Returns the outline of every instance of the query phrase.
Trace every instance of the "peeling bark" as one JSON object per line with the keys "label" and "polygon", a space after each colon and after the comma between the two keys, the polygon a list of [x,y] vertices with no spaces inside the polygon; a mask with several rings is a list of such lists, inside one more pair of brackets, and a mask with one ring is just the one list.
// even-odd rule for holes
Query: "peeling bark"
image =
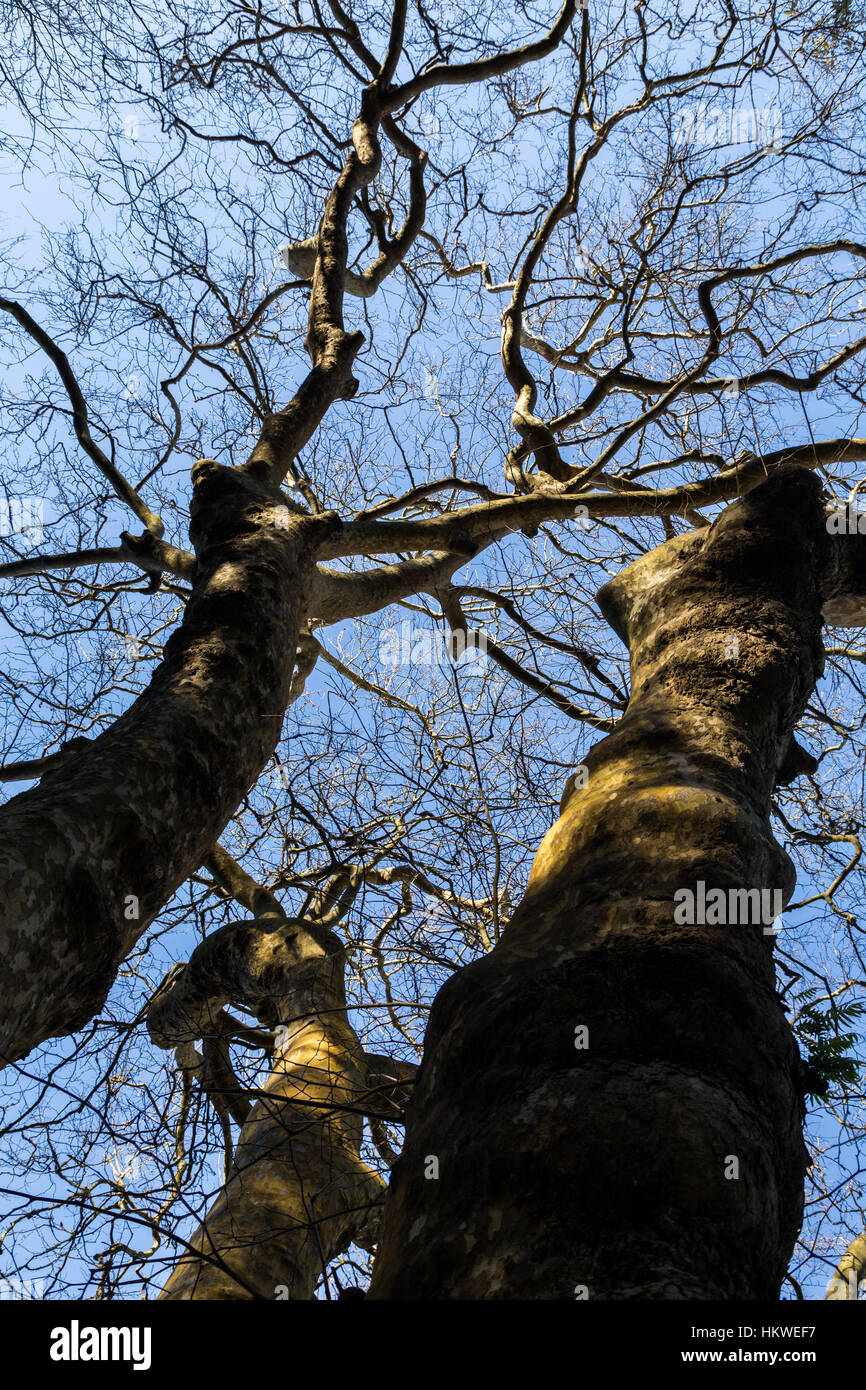
{"label": "peeling bark", "polygon": [[822,600],[850,580],[850,556],[828,537],[818,479],[798,468],[783,468],[704,529],[671,540],[642,558],[600,592],[602,611],[631,649],[632,695],[625,717],[587,756],[588,785],[567,788],[559,818],[538,850],[524,900],[493,953],[451,977],[434,1002],[402,1156],[394,1168],[371,1291],[373,1299],[777,1299],[802,1216],[804,1171],[802,1063],[775,988],[771,936],[763,923],[689,924],[675,919],[675,893],[681,889],[778,890],[787,903],[796,880],[793,866],[773,837],[769,819],[773,785],[796,769],[791,733],[822,669]]}
{"label": "peeling bark", "polygon": [[293,515],[278,492],[244,473],[205,460],[194,467],[190,533],[197,559],[194,587],[181,627],[171,636],[149,687],[109,730],[0,810],[0,881],[5,886],[0,911],[0,1054],[6,1062],[20,1058],[42,1040],[81,1028],[103,1004],[120,962],[172,894],[201,863],[275,748],[288,698],[300,624],[314,566],[315,544],[337,525],[336,518]]}

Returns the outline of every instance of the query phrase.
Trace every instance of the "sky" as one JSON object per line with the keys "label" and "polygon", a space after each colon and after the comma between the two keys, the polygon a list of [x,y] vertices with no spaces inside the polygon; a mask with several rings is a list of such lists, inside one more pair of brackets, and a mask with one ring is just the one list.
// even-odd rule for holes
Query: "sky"
{"label": "sky", "polygon": [[[37,151],[23,175],[12,158],[0,170],[4,187],[2,237],[12,245],[9,273],[16,296],[25,300],[30,283],[38,287],[38,299],[63,294],[64,279],[51,283],[51,257],[72,226],[95,242],[110,242],[114,264],[122,264],[129,228],[110,199],[111,180],[105,175],[99,194],[82,180],[80,167],[59,144]],[[381,442],[375,459],[383,494],[414,468],[428,450],[436,468],[454,445],[453,425],[439,406],[462,392],[461,373],[479,368],[496,373],[497,343],[486,322],[467,329],[462,286],[440,293],[440,306],[413,345],[409,368],[415,373],[416,394],[397,398],[376,424]],[[54,652],[46,657],[47,668],[59,681],[73,641],[80,667],[75,691],[89,691],[94,720],[80,731],[95,729],[129,703],[141,677],[124,640],[152,623],[153,609],[131,595],[120,609],[127,624],[110,645],[90,626],[92,608],[69,614],[65,639],[62,616],[46,607],[46,622],[56,634]],[[131,332],[112,341],[90,337],[86,357],[88,389],[130,453],[146,462],[155,436],[145,416],[153,411],[154,385],[165,365],[152,360],[153,347],[144,333]],[[457,683],[470,705],[475,693],[472,674],[410,667],[391,673],[381,668],[381,630],[411,620],[416,629],[430,626],[424,615],[396,609],[368,623],[346,622],[321,634],[325,645],[344,660],[376,668],[379,679],[427,706],[444,686]],[[858,407],[834,397],[829,408],[818,398],[781,397],[771,410],[755,413],[745,400],[727,403],[737,420],[738,441],[759,448],[776,447],[780,438],[828,434],[842,434],[857,427]],[[45,483],[38,430],[9,436],[0,473],[10,498],[30,496],[23,488],[38,484],[46,526],[41,548],[63,548],[76,531],[67,510],[69,499]],[[292,733],[327,707],[336,710],[342,734],[355,750],[363,750],[381,715],[374,699],[340,681],[330,666],[320,660],[286,729]],[[81,152],[98,149],[100,140],[125,142],[133,158],[146,162],[160,157],[163,138],[158,124],[133,103],[115,102],[107,113],[84,100],[68,110],[68,132],[81,131]],[[148,934],[149,954],[114,991],[114,1014],[130,1020],[150,987],[174,959],[183,959],[189,948],[189,893],[183,889],[164,916],[168,925]],[[386,324],[396,304],[408,298],[403,282],[386,286],[370,310],[375,349],[364,364],[359,402],[345,409],[324,440],[323,451],[332,450],[340,428],[362,457],[365,399],[378,389],[377,377],[392,348]],[[837,960],[838,945],[827,929],[829,910],[820,901],[786,912],[779,946],[796,938],[798,955],[816,978],[849,973],[850,962]],[[465,568],[464,581],[491,586],[533,576],[523,542],[517,539]],[[479,425],[471,413],[460,442],[464,456],[482,456],[484,476],[503,488],[498,442],[507,431],[507,413]],[[546,735],[539,747],[562,766],[579,759],[597,735],[588,727],[577,731],[565,719],[546,715]],[[394,734],[378,770],[379,786],[399,791],[405,760],[418,759],[418,780],[434,777],[435,768],[423,765],[422,743]],[[44,728],[28,729],[6,698],[3,712],[5,761],[34,755],[51,742]],[[184,503],[190,459],[181,455],[172,461],[162,491],[171,538],[184,544]],[[207,187],[197,187],[196,214],[216,256],[227,258],[238,229],[228,226],[223,207],[208,209]],[[857,803],[862,795],[862,765],[851,765],[848,747],[822,761],[821,775]],[[263,285],[273,274],[273,258],[287,233],[292,235],[302,218],[292,205],[282,232],[270,215],[263,222],[258,253]],[[31,660],[31,641],[14,630],[17,619],[0,599],[0,637],[4,661],[10,671]],[[109,1144],[101,1139],[87,1162],[107,1174],[129,1160],[131,1181],[136,1180],[134,1145],[118,1130]],[[67,1095],[55,1087],[39,1102],[38,1122],[64,1114],[64,1133],[72,1151],[81,1089]],[[614,154],[595,171],[607,216],[616,203],[627,209],[635,191],[618,174]],[[67,1287],[93,1290],[92,1261],[77,1255],[45,1279],[48,1297]],[[111,502],[98,510],[87,544],[112,544],[129,521],[119,504]],[[754,218],[751,233],[755,246],[791,191],[768,178],[763,213]],[[819,1148],[836,1142],[839,1128],[831,1111],[819,1105],[809,1114],[809,1142]],[[825,1160],[829,1185],[859,1170],[858,1146],[852,1140]],[[597,528],[584,538],[598,562],[612,562],[622,544],[617,533]],[[0,1276],[12,1276],[24,1253],[41,1250],[39,1222],[23,1231],[6,1270],[0,1253]],[[74,1040],[54,1041],[34,1063],[33,1076],[44,1074],[45,1067],[65,1063],[76,1052]],[[68,1193],[59,1174],[33,1170],[29,1179],[31,1195],[49,1198]],[[827,887],[827,874],[813,860],[798,882],[795,904]],[[358,1013],[371,1043],[394,1041],[393,1027],[368,1007]],[[18,1206],[21,1150],[5,1178],[0,1166],[0,1210],[4,1189],[9,1212]],[[7,367],[3,382],[8,392],[26,391],[26,374],[41,371],[41,365],[31,360]],[[815,1260],[806,1269],[802,1287],[806,1298],[822,1298],[828,1268]],[[827,206],[825,219],[828,229],[847,219],[852,234],[862,234],[858,210]],[[3,112],[7,136],[26,142],[29,128],[14,105]],[[554,158],[537,132],[530,132],[520,146],[523,159]],[[428,1002],[454,962],[429,962],[424,978]],[[580,239],[590,259],[600,251],[599,221],[587,220]],[[749,94],[750,109],[776,110],[774,92],[757,84]],[[220,1159],[212,1150],[199,1178],[202,1190],[221,1181]],[[363,912],[373,924],[386,912],[387,898],[371,892],[364,900]],[[279,859],[279,827],[273,827],[258,847],[259,855]],[[510,192],[506,165],[494,163],[494,190],[506,203]],[[98,1076],[98,1057],[91,1053],[75,1085],[85,1089]],[[165,628],[147,657],[157,659],[176,604],[167,597],[162,612]],[[840,896],[843,904],[856,912],[860,883],[858,871]],[[194,409],[202,409],[205,431],[211,426],[202,400],[208,373],[198,378]],[[837,1230],[827,1256],[840,1254],[855,1230]],[[147,260],[147,248],[128,243],[128,256],[138,267]],[[14,1084],[6,1100],[12,1114],[35,1091],[16,1096]],[[415,982],[409,972],[396,976],[396,986],[410,992]],[[837,697],[850,714],[855,698],[850,687]],[[821,692],[832,701],[838,696],[829,675]],[[493,404],[501,404],[501,388],[485,385]],[[38,1255],[32,1267],[53,1270],[48,1256]],[[552,773],[551,804],[565,773]],[[3,787],[5,798],[25,789],[21,783]],[[655,543],[663,538],[648,525],[644,540]],[[423,1021],[414,1016],[408,1032],[415,1039]],[[469,893],[478,886],[461,876],[459,890]],[[543,597],[535,603],[535,617],[546,612]],[[399,455],[405,449],[413,459],[408,469]],[[592,451],[592,443],[577,445],[574,453]],[[340,768],[333,769],[333,786],[339,790]],[[319,463],[314,451],[307,461],[312,471]],[[232,421],[233,439],[240,446],[240,433]],[[183,402],[193,410],[192,388]],[[695,121],[703,119],[698,103],[694,104]],[[127,1223],[125,1234],[135,1235],[134,1223]],[[216,166],[226,178],[230,165]],[[67,434],[68,457],[75,452]],[[494,245],[482,248],[493,259]],[[290,370],[297,372],[299,349]]]}

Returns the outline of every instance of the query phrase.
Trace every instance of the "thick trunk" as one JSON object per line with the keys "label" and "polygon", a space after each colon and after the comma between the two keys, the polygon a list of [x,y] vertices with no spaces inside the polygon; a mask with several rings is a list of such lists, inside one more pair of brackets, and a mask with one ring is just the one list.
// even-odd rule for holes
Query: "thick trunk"
{"label": "thick trunk", "polygon": [[[792,731],[822,669],[821,594],[833,565],[818,480],[800,469],[785,469],[725,511],[712,527],[674,539],[641,559],[600,592],[602,611],[631,648],[632,696],[625,717],[587,757],[588,780],[566,789],[560,817],[539,848],[524,900],[494,952],[452,977],[434,1002],[402,1157],[393,1171],[371,1298],[776,1299],[800,1223],[805,1167],[801,1060],[774,986],[772,934],[755,900],[728,890],[768,890],[788,902],[795,871],[772,835],[769,817],[772,788],[799,770]],[[726,894],[720,920],[715,895],[701,914],[701,884]],[[690,890],[698,905],[691,923],[683,890]]]}
{"label": "thick trunk", "polygon": [[45,1038],[69,1033],[87,1022],[103,1003],[120,962],[159,910],[207,854],[273,750],[281,729],[315,545],[335,523],[333,519],[291,516],[279,494],[241,472],[203,461],[194,471],[191,535],[198,556],[195,586],[182,625],[166,644],[163,660],[147,689],[112,727],[77,756],[0,810],[0,1057],[4,1061],[17,1060]]}

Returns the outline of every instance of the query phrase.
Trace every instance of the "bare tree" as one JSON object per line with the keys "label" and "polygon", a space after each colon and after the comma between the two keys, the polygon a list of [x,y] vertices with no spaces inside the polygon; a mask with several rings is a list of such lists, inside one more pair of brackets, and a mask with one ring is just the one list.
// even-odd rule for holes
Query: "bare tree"
{"label": "bare tree", "polygon": [[[832,681],[821,683],[821,625],[863,624],[858,535],[835,535],[826,507],[847,503],[866,444],[859,434],[864,245],[850,230],[862,190],[861,25],[823,6],[674,10],[519,6],[349,8],[329,4],[160,13],[109,5],[69,16],[11,6],[7,82],[18,104],[5,155],[24,183],[63,154],[79,225],[48,229],[45,273],[33,280],[26,250],[11,248],[1,306],[8,316],[5,619],[10,637],[4,782],[39,782],[2,805],[2,1055],[43,1101],[66,1054],[43,1045],[88,1027],[72,1048],[88,1087],[100,1076],[99,1132],[149,1112],[151,1180],[137,1197],[85,1181],[57,1198],[108,1239],[98,1258],[100,1296],[158,1280],[163,1238],[181,1242],[165,1298],[308,1298],[335,1266],[366,1276],[430,999],[439,990],[373,1281],[374,1296],[567,1297],[777,1297],[803,1216],[803,1096],[837,1088],[840,1134],[857,1136],[855,1073],[840,1043],[862,986],[850,894],[858,872],[859,792],[824,781],[793,732],[858,747],[857,648],[830,648]],[[795,999],[777,993],[766,925],[676,921],[675,894],[702,882],[725,892],[793,895],[794,875],[769,826],[774,812],[797,863],[830,885],[817,895],[848,943],[834,974],[809,944],[776,954]],[[421,621],[434,683],[421,691],[384,651],[413,652]],[[858,1198],[827,1181],[819,1209],[850,1232]],[[48,548],[28,543],[24,492],[50,503]],[[476,676],[432,657],[433,639],[483,654]],[[631,691],[592,598],[601,585],[601,610],[631,651]],[[572,774],[519,908],[526,864]],[[166,975],[162,937],[173,931],[184,956]],[[639,1274],[614,1257],[640,1231]],[[145,1070],[154,1080],[144,1111],[132,1091]],[[99,1055],[105,1027],[117,1037],[109,1066]],[[9,1128],[29,1148],[26,1115]]]}

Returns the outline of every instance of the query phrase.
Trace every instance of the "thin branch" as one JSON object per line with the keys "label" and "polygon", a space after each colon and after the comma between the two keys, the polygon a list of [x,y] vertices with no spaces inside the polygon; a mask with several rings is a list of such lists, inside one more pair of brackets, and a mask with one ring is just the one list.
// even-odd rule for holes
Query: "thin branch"
{"label": "thin branch", "polygon": [[0,297],[0,309],[10,313],[45,353],[57,370],[70,402],[74,432],[80,445],[109,482],[114,491],[132,510],[149,532],[158,537],[162,536],[164,528],[161,520],[142,500],[137,493],[93,439],[90,431],[88,411],[84,397],[67,357],[50,336],[19,303]]}

